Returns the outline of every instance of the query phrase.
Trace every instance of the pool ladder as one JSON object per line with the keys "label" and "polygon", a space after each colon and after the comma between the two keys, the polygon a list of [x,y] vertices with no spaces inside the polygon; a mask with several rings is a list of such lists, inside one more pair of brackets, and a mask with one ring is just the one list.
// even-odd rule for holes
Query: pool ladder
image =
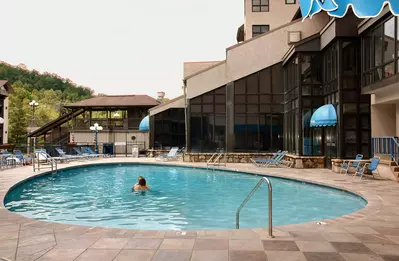
{"label": "pool ladder", "polygon": [[262,177],[257,184],[249,194],[237,210],[236,215],[236,229],[239,229],[239,215],[241,210],[246,204],[253,195],[261,185],[265,182],[268,184],[268,209],[269,221],[268,226],[269,236],[270,238],[274,238],[272,231],[272,185],[269,179],[265,177]]}
{"label": "pool ladder", "polygon": [[[219,147],[216,151],[207,162],[207,168],[208,170],[209,166],[213,166],[213,168],[214,170],[216,166],[226,166],[226,155],[223,148],[219,150]],[[223,159],[223,162],[221,162],[221,159]]]}
{"label": "pool ladder", "polygon": [[[33,158],[32,156],[33,170],[34,172],[39,171],[44,168],[51,168],[51,172],[54,174],[58,172],[58,170],[57,161],[53,158],[47,153],[43,151],[37,151],[38,152],[35,152]],[[44,161],[50,165],[47,167],[41,167],[41,160]],[[41,158],[42,156],[42,160]],[[37,163],[36,161],[37,159]]]}

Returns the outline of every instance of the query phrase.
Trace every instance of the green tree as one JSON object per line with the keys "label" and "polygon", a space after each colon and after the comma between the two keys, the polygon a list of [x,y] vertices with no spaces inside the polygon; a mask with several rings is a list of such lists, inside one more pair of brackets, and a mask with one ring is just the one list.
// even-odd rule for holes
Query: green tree
{"label": "green tree", "polygon": [[66,112],[61,105],[90,98],[94,92],[89,88],[77,85],[69,79],[65,79],[55,74],[46,72],[42,73],[35,70],[30,71],[23,65],[13,66],[4,62],[0,62],[0,80],[8,80],[14,89],[14,93],[10,94],[9,115],[9,139],[10,143],[26,143],[27,129],[32,118],[32,110],[29,105],[30,101],[35,100],[40,104],[36,109],[35,117],[39,127],[58,117],[62,114]]}
{"label": "green tree", "polygon": [[19,81],[13,84],[14,94],[10,95],[9,100],[9,143],[26,143],[28,122],[30,118],[28,115],[29,111],[29,99],[30,93],[26,90],[30,87]]}

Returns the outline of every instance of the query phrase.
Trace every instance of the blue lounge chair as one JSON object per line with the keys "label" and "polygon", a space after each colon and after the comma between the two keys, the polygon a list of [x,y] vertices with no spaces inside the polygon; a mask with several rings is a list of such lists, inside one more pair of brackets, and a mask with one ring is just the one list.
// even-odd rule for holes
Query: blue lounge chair
{"label": "blue lounge chair", "polygon": [[268,159],[262,158],[252,158],[250,159],[252,163],[259,167],[273,160],[274,160],[282,153],[281,150],[280,150],[275,153],[274,153],[272,157]]}
{"label": "blue lounge chair", "polygon": [[85,156],[75,155],[69,155],[64,152],[61,148],[57,148],[55,149],[57,153],[58,153],[61,158],[64,158],[68,160],[78,159],[82,159],[86,157]]}
{"label": "blue lounge chair", "polygon": [[96,158],[99,156],[97,155],[84,154],[77,148],[73,148],[73,149],[77,154],[77,155],[90,158]]}
{"label": "blue lounge chair", "polygon": [[376,174],[377,172],[380,179],[381,177],[378,170],[378,166],[380,162],[380,157],[374,157],[371,161],[370,163],[367,163],[354,174],[354,176],[360,176],[360,179],[362,179],[363,175],[366,170],[370,171],[371,175],[374,179],[375,178],[375,174],[373,173],[375,170]]}
{"label": "blue lounge chair", "polygon": [[269,167],[274,166],[276,167],[282,165],[282,161],[285,156],[288,152],[287,151],[283,151],[276,159],[271,160],[265,164],[265,167]]}
{"label": "blue lounge chair", "polygon": [[340,175],[344,170],[344,174],[348,174],[349,170],[350,165],[351,166],[356,169],[355,173],[356,172],[358,171],[361,164],[360,165],[360,160],[364,159],[362,154],[357,154],[355,158],[355,161],[352,161],[352,165],[349,161],[344,161],[342,165],[341,166]]}
{"label": "blue lounge chair", "polygon": [[85,153],[89,155],[96,156],[94,157],[98,157],[103,154],[98,154],[98,153],[93,151],[90,147],[84,147],[82,148]]}
{"label": "blue lounge chair", "polygon": [[156,160],[171,160],[176,159],[178,155],[177,154],[179,150],[179,148],[177,147],[172,147],[168,154],[162,154],[157,157],[156,156]]}

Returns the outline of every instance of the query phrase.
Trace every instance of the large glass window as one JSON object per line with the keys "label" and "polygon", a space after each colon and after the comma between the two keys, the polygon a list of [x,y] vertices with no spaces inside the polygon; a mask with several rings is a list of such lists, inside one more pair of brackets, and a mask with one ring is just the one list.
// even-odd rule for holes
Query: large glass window
{"label": "large glass window", "polygon": [[151,146],[157,149],[169,148],[176,146],[180,147],[184,147],[186,142],[185,137],[185,117],[183,108],[173,108],[157,114],[151,117],[154,120],[151,120],[151,128],[152,142]]}
{"label": "large glass window", "polygon": [[393,16],[392,16],[383,20],[362,36],[362,86],[366,86],[390,77],[397,73],[398,73],[398,66],[394,66],[399,63],[398,49],[398,18]]}
{"label": "large glass window", "polygon": [[255,12],[269,12],[269,0],[252,0],[252,11]]}
{"label": "large glass window", "polygon": [[235,82],[234,87],[234,97],[235,125],[234,129],[235,137],[235,151],[273,151],[282,149],[283,137],[283,117],[284,103],[282,67],[281,64],[277,64]]}
{"label": "large glass window", "polygon": [[226,118],[226,87],[222,87],[215,90],[194,98],[190,100],[190,144],[192,152],[213,152],[218,148],[225,148]]}

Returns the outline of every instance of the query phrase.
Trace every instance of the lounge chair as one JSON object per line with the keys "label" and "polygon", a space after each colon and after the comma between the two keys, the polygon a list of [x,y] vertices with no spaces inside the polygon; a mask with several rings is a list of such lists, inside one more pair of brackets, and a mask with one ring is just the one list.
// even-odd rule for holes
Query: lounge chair
{"label": "lounge chair", "polygon": [[103,156],[103,154],[98,154],[100,153],[95,152],[89,147],[84,147],[82,148],[84,152],[88,155],[91,155],[97,157]]}
{"label": "lounge chair", "polygon": [[84,159],[85,157],[86,156],[74,155],[69,155],[64,152],[61,148],[57,148],[55,149],[57,153],[58,153],[61,158],[65,158],[67,160],[80,159]]}
{"label": "lounge chair", "polygon": [[47,163],[51,162],[51,160],[59,161],[61,162],[65,161],[65,158],[59,157],[52,157],[45,151],[47,150],[42,149],[39,149],[35,150],[35,158],[37,158],[40,162],[44,162]]}
{"label": "lounge chair", "polygon": [[352,161],[352,165],[350,161],[344,161],[342,165],[341,166],[340,175],[344,170],[344,174],[349,174],[349,169],[351,165],[356,171],[354,172],[357,172],[358,171],[361,164],[360,165],[360,160],[364,159],[362,154],[357,154],[355,158],[355,161]]}
{"label": "lounge chair", "polygon": [[365,171],[367,170],[371,173],[371,177],[372,175],[374,179],[375,177],[375,173],[374,175],[373,171],[377,172],[380,179],[381,177],[378,170],[378,166],[380,162],[380,157],[373,157],[370,163],[366,163],[363,167],[364,168],[359,168],[359,170],[353,175],[356,176],[360,176],[360,178],[361,180],[363,176]]}
{"label": "lounge chair", "polygon": [[283,163],[283,159],[288,152],[287,151],[283,151],[283,152],[279,154],[279,156],[275,159],[273,159],[268,162],[263,166],[267,167],[271,167],[273,166],[275,167],[279,166],[284,165]]}
{"label": "lounge chair", "polygon": [[157,157],[156,156],[156,160],[160,161],[161,160],[172,160],[177,158],[177,154],[179,150],[179,148],[177,147],[172,147],[168,154],[162,154]]}
{"label": "lounge chair", "polygon": [[89,158],[98,158],[98,155],[84,154],[77,148],[75,146],[73,149],[77,154],[77,155]]}
{"label": "lounge chair", "polygon": [[274,160],[282,153],[281,150],[280,150],[275,153],[274,153],[272,157],[267,159],[263,158],[252,158],[250,159],[252,163],[259,167],[262,166],[271,161]]}
{"label": "lounge chair", "polygon": [[22,165],[25,165],[26,162],[31,162],[32,160],[32,159],[28,157],[24,157],[24,156],[20,150],[14,150],[13,152],[14,156],[20,160]]}

